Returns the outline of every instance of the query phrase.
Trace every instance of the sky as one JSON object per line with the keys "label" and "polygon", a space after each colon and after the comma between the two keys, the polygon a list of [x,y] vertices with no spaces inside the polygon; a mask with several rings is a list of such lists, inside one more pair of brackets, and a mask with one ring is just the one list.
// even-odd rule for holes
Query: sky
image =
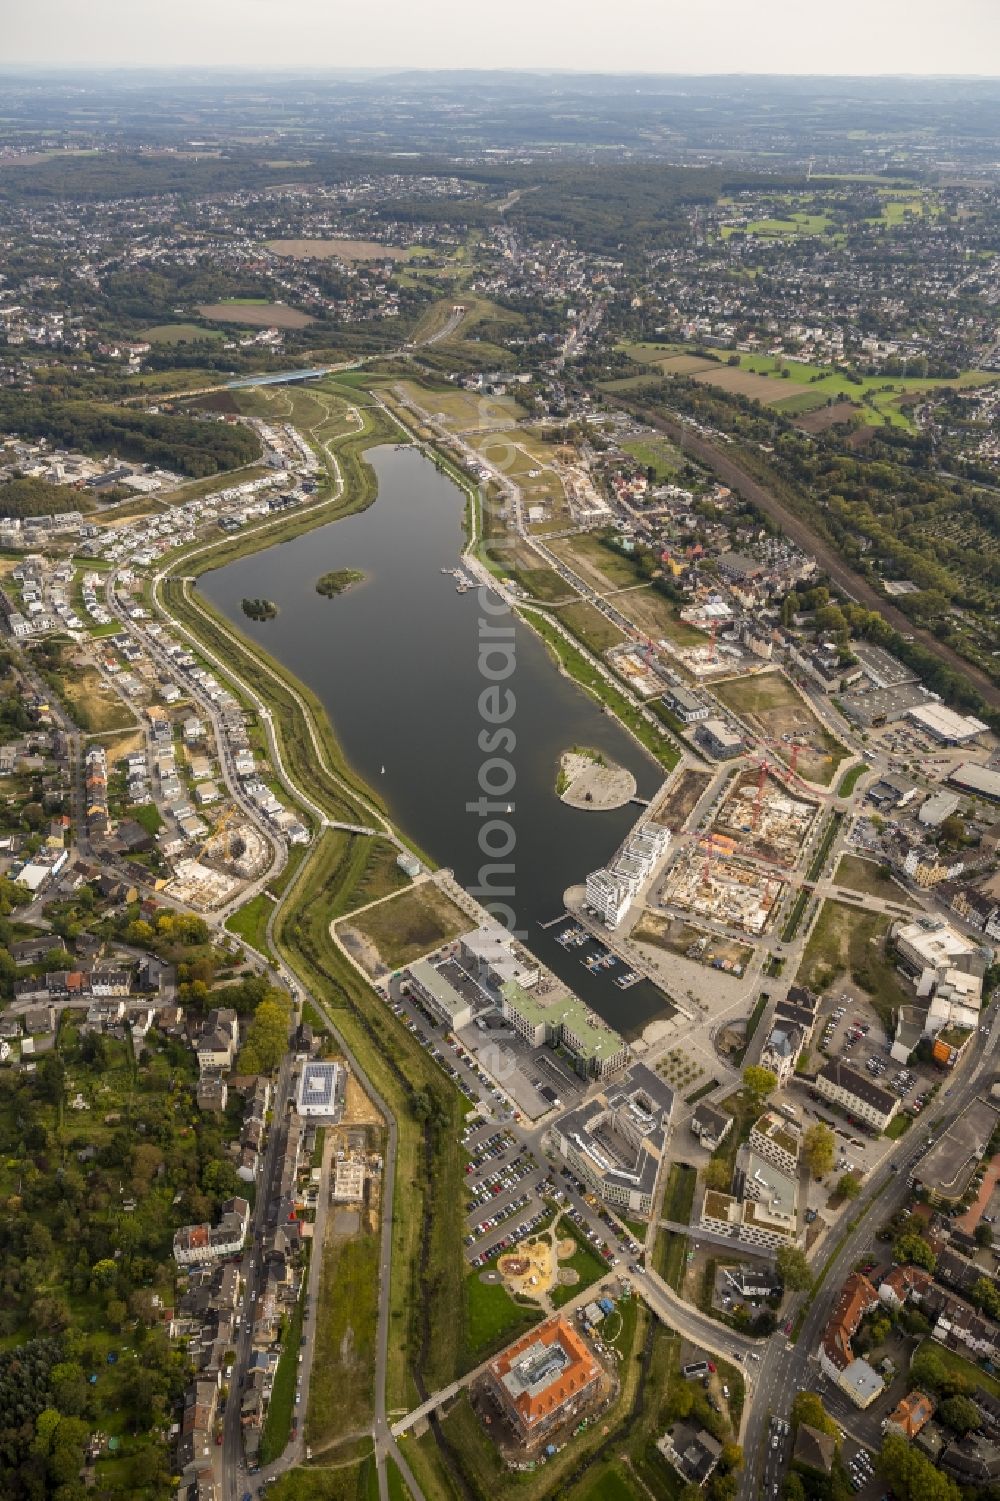
{"label": "sky", "polygon": [[343,0],[46,0],[7,0],[1,7],[0,64],[155,67],[191,64],[248,67],[556,68],[599,72],[1000,75],[1000,2],[993,0],[855,0],[613,0],[505,0],[491,7],[472,0],[381,0],[360,4]]}

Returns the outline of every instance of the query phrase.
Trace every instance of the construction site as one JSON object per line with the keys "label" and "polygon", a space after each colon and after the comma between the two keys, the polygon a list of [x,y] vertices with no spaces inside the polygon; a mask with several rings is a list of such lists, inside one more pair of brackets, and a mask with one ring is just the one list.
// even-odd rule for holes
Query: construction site
{"label": "construction site", "polygon": [[795,866],[820,810],[819,804],[799,791],[792,791],[793,773],[762,759],[757,767],[748,767],[735,778],[729,788],[713,825],[713,836],[716,852],[748,856],[788,870]]}
{"label": "construction site", "polygon": [[269,868],[272,850],[265,837],[234,805],[230,805],[195,856],[175,860],[173,876],[167,887],[169,895],[201,911],[209,911],[228,902],[248,883],[260,877]]}
{"label": "construction site", "polygon": [[651,643],[644,648],[631,644],[613,648],[606,653],[607,660],[617,673],[637,695],[643,698],[649,698],[662,693],[668,682],[657,669],[655,651]]}
{"label": "construction site", "polygon": [[785,882],[777,875],[766,872],[737,855],[735,842],[712,837],[692,844],[682,851],[667,872],[657,897],[661,905],[677,908],[704,920],[723,924],[754,936],[764,932],[780,900]]}

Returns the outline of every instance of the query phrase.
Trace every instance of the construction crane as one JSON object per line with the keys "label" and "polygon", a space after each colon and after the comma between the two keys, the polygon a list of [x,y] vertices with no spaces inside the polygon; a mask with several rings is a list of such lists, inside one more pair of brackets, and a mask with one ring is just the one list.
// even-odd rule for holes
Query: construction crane
{"label": "construction crane", "polygon": [[211,844],[223,834],[239,813],[237,805],[233,802],[219,820],[199,850],[195,858],[200,861],[203,857]]}

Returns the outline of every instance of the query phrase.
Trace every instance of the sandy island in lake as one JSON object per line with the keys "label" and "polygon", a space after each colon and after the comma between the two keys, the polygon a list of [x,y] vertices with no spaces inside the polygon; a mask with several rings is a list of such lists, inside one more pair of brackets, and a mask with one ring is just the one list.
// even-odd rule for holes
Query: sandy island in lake
{"label": "sandy island in lake", "polygon": [[562,801],[575,808],[605,811],[621,807],[636,795],[637,785],[635,778],[626,768],[608,761],[598,752],[585,748],[576,747],[561,754],[556,790]]}

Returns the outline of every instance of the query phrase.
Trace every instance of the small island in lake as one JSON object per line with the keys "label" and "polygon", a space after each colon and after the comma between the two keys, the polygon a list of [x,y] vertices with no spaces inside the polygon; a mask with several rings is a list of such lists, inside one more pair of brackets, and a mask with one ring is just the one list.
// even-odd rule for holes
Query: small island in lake
{"label": "small island in lake", "polygon": [[623,806],[636,794],[637,786],[634,776],[625,768],[608,760],[599,751],[586,747],[574,747],[561,755],[556,783],[556,791],[561,800],[571,806],[582,809],[609,810]]}
{"label": "small island in lake", "polygon": [[243,613],[249,618],[260,621],[274,619],[278,613],[278,607],[274,602],[265,598],[243,598],[241,602]]}
{"label": "small island in lake", "polygon": [[326,573],[319,578],[316,583],[316,589],[318,593],[331,598],[341,594],[354,585],[363,581],[365,576],[363,572],[355,569],[342,569]]}

